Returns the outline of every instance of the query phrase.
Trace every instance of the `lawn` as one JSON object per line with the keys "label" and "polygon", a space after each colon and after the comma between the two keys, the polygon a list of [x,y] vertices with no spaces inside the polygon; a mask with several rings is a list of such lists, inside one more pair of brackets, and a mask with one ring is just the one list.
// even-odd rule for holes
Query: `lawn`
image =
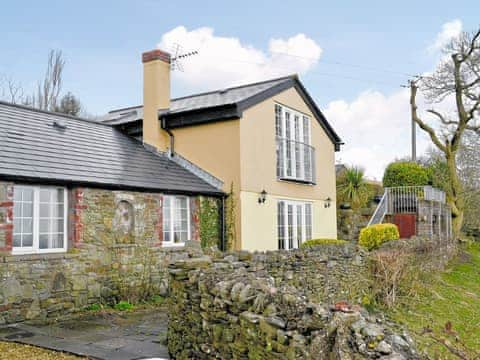
{"label": "lawn", "polygon": [[79,360],[83,358],[70,355],[64,353],[47,350],[32,346],[0,341],[0,359],[31,360],[33,359],[38,360]]}
{"label": "lawn", "polygon": [[475,243],[465,247],[457,259],[452,262],[445,272],[428,276],[427,282],[428,286],[421,292],[417,298],[408,300],[402,307],[390,311],[390,317],[406,325],[416,338],[419,348],[432,359],[480,359],[480,243]]}

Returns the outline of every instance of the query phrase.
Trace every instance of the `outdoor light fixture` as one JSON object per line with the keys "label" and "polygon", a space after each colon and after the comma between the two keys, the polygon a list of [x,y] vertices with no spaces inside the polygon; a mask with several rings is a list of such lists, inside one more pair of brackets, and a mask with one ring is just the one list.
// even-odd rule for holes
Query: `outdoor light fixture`
{"label": "outdoor light fixture", "polygon": [[329,197],[323,201],[325,202],[324,204],[324,208],[329,208],[331,207],[331,203],[332,199]]}
{"label": "outdoor light fixture", "polygon": [[265,203],[267,194],[268,193],[264,190],[262,190],[258,199],[258,203],[261,204]]}

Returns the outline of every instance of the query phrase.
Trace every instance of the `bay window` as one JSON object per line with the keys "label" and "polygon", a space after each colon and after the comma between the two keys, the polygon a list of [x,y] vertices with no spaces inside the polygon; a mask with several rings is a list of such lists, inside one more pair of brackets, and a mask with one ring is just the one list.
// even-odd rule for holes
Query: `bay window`
{"label": "bay window", "polygon": [[312,204],[307,202],[280,200],[277,204],[277,220],[278,242],[278,249],[291,249],[298,248],[301,243],[312,238]]}
{"label": "bay window", "polygon": [[66,251],[67,243],[67,189],[56,187],[32,186],[14,185],[13,232],[13,244],[12,253],[19,254],[53,252],[59,252]]}
{"label": "bay window", "polygon": [[315,183],[314,163],[315,155],[315,150],[311,145],[311,140],[310,117],[304,114],[279,104],[275,104],[275,125],[277,149],[277,178],[287,180],[292,180],[310,183]]}
{"label": "bay window", "polygon": [[182,246],[186,241],[190,240],[190,219],[189,198],[185,196],[164,196],[163,201],[163,246]]}

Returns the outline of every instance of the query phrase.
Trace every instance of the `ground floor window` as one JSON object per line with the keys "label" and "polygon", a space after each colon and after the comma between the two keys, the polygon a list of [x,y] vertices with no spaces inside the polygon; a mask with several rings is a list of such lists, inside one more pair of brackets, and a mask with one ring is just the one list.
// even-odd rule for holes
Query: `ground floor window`
{"label": "ground floor window", "polygon": [[13,246],[12,253],[17,254],[51,252],[57,252],[66,251],[67,239],[67,189],[56,187],[30,186],[14,185],[13,232]]}
{"label": "ground floor window", "polygon": [[312,238],[312,204],[307,202],[280,200],[277,206],[278,247],[280,249],[291,249],[298,248],[301,243]]}
{"label": "ground floor window", "polygon": [[190,219],[189,198],[185,196],[164,196],[163,201],[163,246],[180,246],[190,239]]}

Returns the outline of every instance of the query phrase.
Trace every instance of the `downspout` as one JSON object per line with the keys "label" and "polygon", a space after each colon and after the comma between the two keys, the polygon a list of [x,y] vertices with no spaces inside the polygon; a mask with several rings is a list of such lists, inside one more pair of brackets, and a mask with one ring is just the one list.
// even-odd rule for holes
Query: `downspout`
{"label": "downspout", "polygon": [[173,157],[175,153],[174,147],[175,143],[174,135],[171,131],[171,130],[167,128],[165,118],[162,118],[161,123],[161,125],[162,129],[166,131],[169,136],[170,141],[169,154],[168,152],[169,157]]}

